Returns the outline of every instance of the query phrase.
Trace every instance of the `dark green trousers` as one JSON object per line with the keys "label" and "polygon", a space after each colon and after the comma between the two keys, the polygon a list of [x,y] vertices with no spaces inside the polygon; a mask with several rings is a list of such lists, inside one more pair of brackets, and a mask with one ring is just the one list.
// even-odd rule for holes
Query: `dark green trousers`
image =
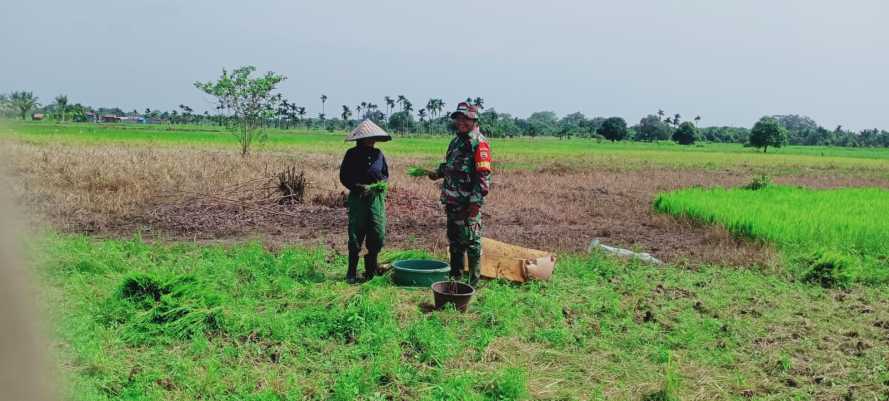
{"label": "dark green trousers", "polygon": [[348,246],[350,254],[358,255],[365,243],[369,254],[377,255],[384,245],[385,241],[386,228],[385,193],[377,193],[359,194],[351,191],[347,199],[348,211]]}
{"label": "dark green trousers", "polygon": [[468,218],[465,207],[449,205],[446,207],[447,221],[447,233],[449,244],[452,277],[461,277],[464,264],[464,255],[468,256],[469,280],[470,284],[475,285],[480,277],[480,261],[482,253],[481,239],[482,235],[482,227],[481,212],[474,218]]}

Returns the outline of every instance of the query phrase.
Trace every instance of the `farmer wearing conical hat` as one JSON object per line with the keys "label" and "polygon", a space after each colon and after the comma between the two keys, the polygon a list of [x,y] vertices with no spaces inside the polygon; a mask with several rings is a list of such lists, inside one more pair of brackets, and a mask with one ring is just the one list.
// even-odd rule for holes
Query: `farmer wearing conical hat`
{"label": "farmer wearing conical hat", "polygon": [[340,168],[340,182],[349,190],[348,203],[348,245],[349,255],[346,281],[351,284],[357,281],[357,267],[362,244],[366,244],[367,252],[365,259],[365,280],[371,280],[377,272],[378,266],[377,257],[384,244],[386,227],[385,199],[386,195],[385,186],[372,184],[385,183],[388,179],[388,168],[386,160],[381,150],[375,148],[375,142],[391,141],[391,136],[370,120],[365,120],[354,129],[345,141],[356,141],[356,145],[346,152]]}
{"label": "farmer wearing conical hat", "polygon": [[456,134],[449,145],[444,163],[440,164],[436,171],[430,173],[429,178],[435,180],[443,178],[441,194],[441,201],[445,206],[447,218],[447,231],[450,253],[451,277],[456,280],[461,279],[465,260],[464,256],[468,256],[469,278],[470,285],[476,285],[479,279],[480,270],[482,223],[480,210],[489,191],[492,160],[490,146],[479,130],[477,107],[462,101],[450,116],[456,128]]}

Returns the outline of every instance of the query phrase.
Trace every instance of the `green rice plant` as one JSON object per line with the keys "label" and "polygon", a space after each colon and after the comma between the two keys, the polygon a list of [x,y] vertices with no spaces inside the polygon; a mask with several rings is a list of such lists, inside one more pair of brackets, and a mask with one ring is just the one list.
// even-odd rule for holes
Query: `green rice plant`
{"label": "green rice plant", "polygon": [[[818,252],[828,252],[816,257],[804,266],[806,280],[817,281],[825,285],[844,285],[850,281],[889,282],[889,221],[884,214],[889,208],[889,191],[876,188],[846,188],[823,190],[771,185],[766,185],[757,190],[714,188],[690,188],[659,195],[654,202],[654,208],[660,212],[686,217],[708,224],[720,224],[737,236],[767,241],[776,245],[794,259],[802,255],[812,255]],[[835,262],[827,261],[828,255],[836,256]],[[860,269],[857,264],[865,264]]]}

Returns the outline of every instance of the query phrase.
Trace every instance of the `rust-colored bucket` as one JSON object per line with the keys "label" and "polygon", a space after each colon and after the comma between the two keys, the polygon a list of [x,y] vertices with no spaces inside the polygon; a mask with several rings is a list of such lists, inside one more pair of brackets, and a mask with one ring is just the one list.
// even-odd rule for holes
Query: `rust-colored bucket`
{"label": "rust-colored bucket", "polygon": [[465,283],[454,281],[441,281],[435,283],[431,286],[434,297],[435,309],[441,309],[447,304],[453,304],[458,311],[466,312],[469,303],[475,292],[473,287]]}

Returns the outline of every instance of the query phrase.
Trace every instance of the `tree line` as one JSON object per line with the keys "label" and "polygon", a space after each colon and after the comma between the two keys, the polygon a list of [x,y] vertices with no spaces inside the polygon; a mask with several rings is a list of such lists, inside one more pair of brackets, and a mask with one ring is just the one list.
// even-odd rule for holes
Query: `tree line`
{"label": "tree line", "polygon": [[[322,93],[319,98],[321,112],[314,116],[310,115],[307,107],[291,102],[274,89],[287,77],[270,72],[258,77],[253,76],[255,68],[248,65],[229,72],[224,70],[218,81],[194,84],[202,91],[217,97],[218,102],[215,112],[196,113],[193,108],[183,104],[172,110],[149,109],[126,111],[116,107],[110,108],[85,106],[79,103],[70,103],[67,95],[60,95],[44,106],[32,92],[20,91],[0,95],[0,117],[25,119],[39,114],[50,120],[78,122],[101,121],[104,116],[124,117],[144,123],[229,126],[244,122],[230,106],[238,103],[238,90],[265,94],[250,115],[249,129],[272,127],[285,129],[296,128],[336,131],[348,130],[364,119],[369,119],[395,133],[449,134],[452,130],[448,110],[453,107],[440,98],[430,98],[419,108],[404,95],[383,96],[379,104],[371,100],[352,105],[342,104],[328,115],[328,97]],[[889,131],[874,129],[852,131],[839,126],[831,130],[821,126],[810,117],[798,115],[782,115],[766,116],[756,122],[752,128],[724,126],[700,127],[702,116],[685,119],[679,114],[670,114],[662,110],[643,116],[637,123],[631,125],[621,117],[588,117],[579,111],[561,117],[551,111],[540,111],[523,118],[500,112],[486,104],[482,97],[469,97],[464,100],[481,109],[479,118],[481,130],[489,137],[539,137],[548,136],[562,138],[578,137],[612,141],[673,141],[687,146],[698,142],[739,143],[766,149],[788,144],[854,147],[889,147]]]}

